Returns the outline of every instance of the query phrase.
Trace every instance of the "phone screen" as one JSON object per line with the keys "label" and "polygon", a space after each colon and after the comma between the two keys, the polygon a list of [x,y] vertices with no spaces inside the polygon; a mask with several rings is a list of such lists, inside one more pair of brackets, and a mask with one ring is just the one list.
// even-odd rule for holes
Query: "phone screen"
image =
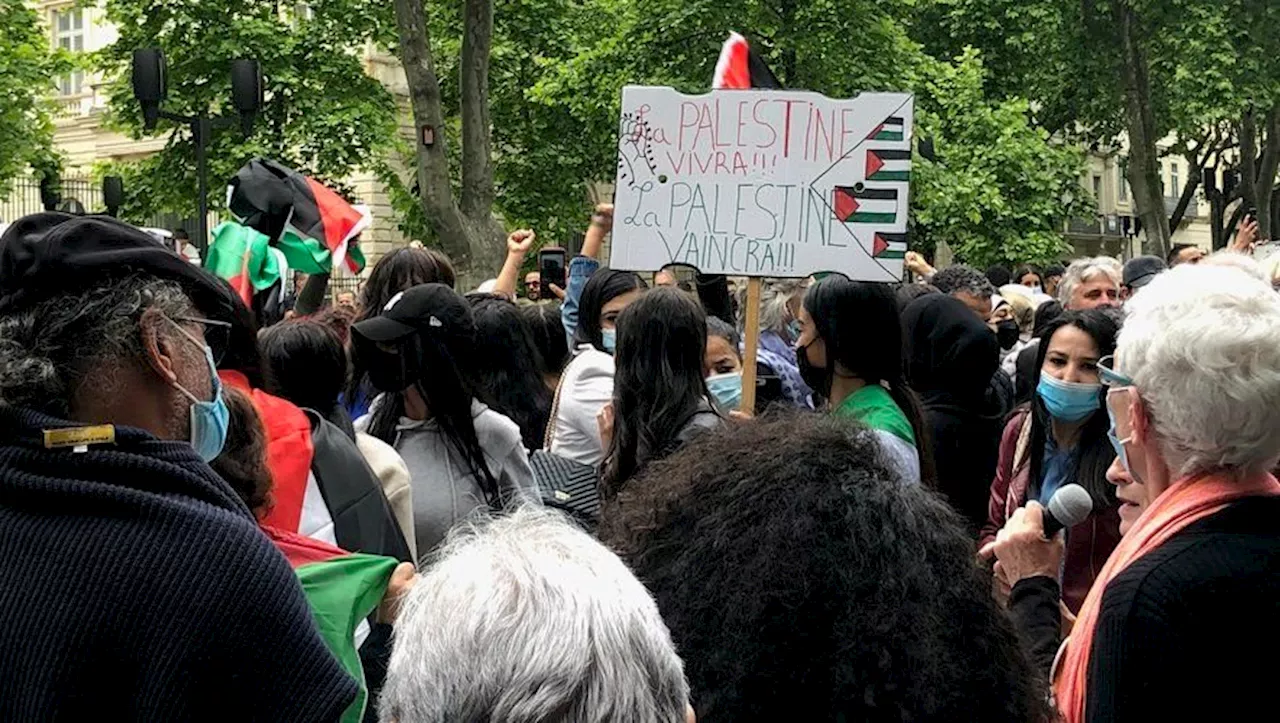
{"label": "phone screen", "polygon": [[543,249],[539,254],[539,268],[541,287],[549,292],[549,287],[553,284],[562,289],[566,287],[565,270],[565,263],[566,253],[564,249]]}

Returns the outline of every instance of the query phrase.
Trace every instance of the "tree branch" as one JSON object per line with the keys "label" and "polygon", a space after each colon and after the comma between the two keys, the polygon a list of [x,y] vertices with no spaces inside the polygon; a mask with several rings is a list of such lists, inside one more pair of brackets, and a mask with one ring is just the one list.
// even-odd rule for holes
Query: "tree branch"
{"label": "tree branch", "polygon": [[1197,156],[1195,151],[1188,151],[1186,157],[1191,165],[1188,171],[1188,177],[1184,185],[1177,203],[1169,219],[1169,227],[1171,232],[1177,229],[1187,210],[1202,180],[1202,169],[1196,161]]}
{"label": "tree branch", "polygon": [[489,67],[493,28],[493,0],[466,0],[460,64],[461,90],[462,157],[461,211],[473,223],[487,222],[491,216],[494,199],[493,172],[491,156],[491,130],[489,110]]}

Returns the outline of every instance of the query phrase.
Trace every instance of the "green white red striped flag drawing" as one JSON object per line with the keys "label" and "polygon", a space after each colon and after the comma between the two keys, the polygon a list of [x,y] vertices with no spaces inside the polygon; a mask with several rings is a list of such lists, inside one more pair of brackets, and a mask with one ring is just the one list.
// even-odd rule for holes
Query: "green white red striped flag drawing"
{"label": "green white red striped flag drawing", "polygon": [[213,237],[206,255],[205,267],[214,274],[228,281],[246,305],[251,307],[254,294],[274,284],[280,279],[281,271],[275,255],[270,252],[267,237],[255,230],[233,222],[224,222],[213,230]]}
{"label": "green white red striped flag drawing", "polygon": [[309,603],[319,632],[328,647],[344,668],[360,685],[360,693],[342,716],[343,723],[360,723],[367,701],[368,693],[355,640],[357,626],[378,607],[384,596],[391,576],[399,561],[389,557],[347,552],[324,542],[286,531],[264,526],[264,530],[293,567]]}
{"label": "green white red striped flag drawing", "polygon": [[872,189],[859,186],[852,187],[836,186],[833,192],[833,208],[836,218],[843,223],[858,224],[894,224],[897,218],[898,208],[898,192],[893,189]]}
{"label": "green white red striped flag drawing", "polygon": [[904,122],[903,118],[895,116],[891,116],[875,128],[867,137],[869,140],[882,141],[904,141]]}
{"label": "green white red striped flag drawing", "polygon": [[869,149],[866,153],[866,180],[871,181],[887,181],[906,182],[910,180],[911,157],[911,150]]}

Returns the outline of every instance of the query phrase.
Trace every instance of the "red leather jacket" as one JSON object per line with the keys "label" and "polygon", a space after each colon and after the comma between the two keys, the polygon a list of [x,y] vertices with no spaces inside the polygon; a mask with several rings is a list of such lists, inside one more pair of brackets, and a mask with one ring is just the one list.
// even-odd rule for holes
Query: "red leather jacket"
{"label": "red leather jacket", "polygon": [[[1030,480],[1030,415],[1025,410],[1014,414],[1005,427],[1001,440],[995,477],[991,485],[987,524],[982,527],[979,547],[991,541],[1016,509],[1025,504]],[[1118,510],[1114,506],[1093,513],[1086,521],[1068,529],[1061,587],[1063,600],[1073,613],[1077,613],[1096,576],[1120,539]]]}

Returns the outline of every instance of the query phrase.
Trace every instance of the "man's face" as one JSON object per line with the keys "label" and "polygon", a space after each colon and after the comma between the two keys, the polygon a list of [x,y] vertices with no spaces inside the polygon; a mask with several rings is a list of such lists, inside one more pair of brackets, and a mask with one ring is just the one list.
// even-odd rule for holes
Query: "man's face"
{"label": "man's face", "polygon": [[1102,275],[1092,280],[1082,282],[1075,288],[1071,298],[1066,305],[1066,309],[1080,311],[1104,307],[1119,306],[1119,287],[1106,276]]}
{"label": "man's face", "polygon": [[338,306],[350,308],[355,308],[356,304],[354,292],[346,291],[348,292],[340,292],[336,298],[336,303]]}
{"label": "man's face", "polygon": [[1185,263],[1190,264],[1198,264],[1204,256],[1204,252],[1200,249],[1196,247],[1189,247],[1181,250],[1174,256],[1173,263],[1174,266]]}
{"label": "man's face", "polygon": [[952,296],[961,301],[971,310],[975,313],[982,322],[986,323],[991,316],[992,312],[991,296],[981,297],[964,290],[952,292]]}
{"label": "man's face", "polygon": [[540,272],[535,271],[526,274],[524,281],[526,292],[526,298],[536,301],[540,299]]}
{"label": "man's face", "polygon": [[654,279],[655,286],[677,286],[677,281],[676,276],[668,270],[664,269],[656,272]]}

